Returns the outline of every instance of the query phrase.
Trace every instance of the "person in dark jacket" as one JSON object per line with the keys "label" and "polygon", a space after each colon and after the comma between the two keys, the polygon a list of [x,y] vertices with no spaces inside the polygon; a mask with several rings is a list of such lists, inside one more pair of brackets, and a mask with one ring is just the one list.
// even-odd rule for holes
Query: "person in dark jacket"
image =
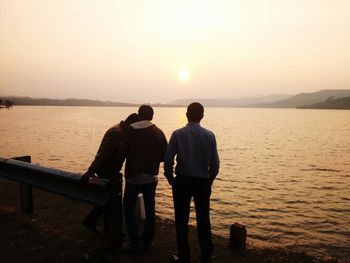
{"label": "person in dark jacket", "polygon": [[[118,174],[119,170],[117,168],[118,160],[120,157],[120,148],[122,140],[126,131],[130,124],[138,121],[138,116],[135,112],[126,118],[125,121],[121,121],[120,123],[115,125],[106,131],[104,135],[96,155],[87,172],[81,177],[81,181],[88,182],[92,178],[99,177],[107,179],[112,181],[112,185],[116,185],[114,183]],[[104,213],[105,208],[102,206],[95,206],[92,210],[82,222],[82,224],[90,230],[96,233],[98,232],[96,228],[96,222]]]}
{"label": "person in dark jacket", "polygon": [[[200,262],[210,262],[213,248],[211,233],[210,214],[210,197],[212,184],[218,173],[220,164],[215,135],[211,131],[201,127],[200,122],[204,115],[204,107],[199,103],[195,102],[188,105],[186,114],[188,121],[186,126],[173,132],[169,141],[164,164],[165,175],[169,183],[172,187],[173,193],[178,254],[173,256],[173,261],[185,263],[190,262],[190,248],[188,242],[188,226],[190,210],[190,203],[193,196],[195,206],[197,225],[197,231],[201,252],[201,257]],[[174,159],[176,155],[176,166],[174,171]],[[177,176],[174,179],[174,172]]]}
{"label": "person in dark jacket", "polygon": [[[121,160],[126,160],[125,169],[125,175],[124,208],[125,219],[129,237],[129,244],[128,248],[133,252],[138,252],[147,251],[153,240],[155,233],[155,198],[156,188],[158,181],[159,166],[164,160],[167,144],[166,138],[162,130],[151,122],[154,113],[152,107],[147,105],[141,105],[138,111],[140,121],[135,123],[131,124],[126,134],[122,144],[122,149]],[[140,236],[135,209],[139,193],[143,194],[146,217],[142,237]],[[119,166],[121,167],[122,163]]]}

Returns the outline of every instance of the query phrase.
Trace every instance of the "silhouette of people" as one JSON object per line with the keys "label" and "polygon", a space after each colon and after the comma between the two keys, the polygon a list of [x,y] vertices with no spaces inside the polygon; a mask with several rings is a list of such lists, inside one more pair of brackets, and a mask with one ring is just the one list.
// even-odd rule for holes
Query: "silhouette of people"
{"label": "silhouette of people", "polygon": [[[115,181],[119,171],[117,168],[117,162],[120,157],[120,149],[121,143],[125,133],[130,124],[138,121],[138,116],[135,112],[126,118],[125,121],[121,121],[120,123],[115,125],[106,131],[104,135],[94,160],[93,161],[85,174],[81,177],[81,181],[86,182],[90,179],[95,177],[99,177],[107,179],[112,181],[112,186],[115,186]],[[98,233],[96,226],[97,220],[103,215],[105,211],[105,207],[101,206],[95,206],[82,222],[83,225],[93,232]],[[121,229],[122,220],[119,222],[114,222],[119,224]]]}
{"label": "silhouette of people", "polygon": [[[173,261],[178,262],[190,262],[190,248],[188,242],[188,226],[191,200],[193,196],[195,206],[197,225],[197,233],[200,245],[201,253],[201,262],[210,262],[213,247],[211,235],[210,212],[210,197],[212,184],[218,173],[219,169],[219,159],[215,136],[212,132],[200,126],[200,122],[204,115],[204,107],[199,103],[195,102],[188,105],[186,114],[188,121],[186,126],[177,130],[172,133],[167,150],[164,164],[165,174],[169,184],[172,186],[175,216],[176,231],[178,255],[173,255]],[[176,155],[176,165],[174,173],[174,159]]]}
{"label": "silhouette of people", "polygon": [[[167,141],[163,132],[155,125],[151,122],[154,112],[152,107],[147,105],[141,105],[138,112],[140,122],[131,124],[124,138],[122,145],[121,162],[126,158],[125,171],[125,175],[124,208],[125,219],[128,232],[129,240],[128,249],[135,253],[147,251],[151,245],[155,234],[155,198],[156,188],[158,181],[159,166],[164,160],[167,145]],[[137,218],[135,212],[137,198],[139,193],[143,194],[146,217],[142,237],[139,230]]]}

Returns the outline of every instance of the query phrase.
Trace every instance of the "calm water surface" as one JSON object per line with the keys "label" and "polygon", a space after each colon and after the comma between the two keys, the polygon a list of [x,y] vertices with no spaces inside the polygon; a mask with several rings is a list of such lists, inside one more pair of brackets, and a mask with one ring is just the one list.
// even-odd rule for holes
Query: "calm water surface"
{"label": "calm water surface", "polygon": [[[350,111],[307,110],[285,109],[255,109],[207,108],[202,125],[210,129],[216,134],[221,162],[220,174],[214,184],[212,196],[212,223],[214,233],[225,236],[229,235],[229,226],[235,222],[246,224],[250,241],[257,242],[262,241],[283,246],[298,247],[314,255],[323,256],[332,253],[349,257],[350,234]],[[10,110],[0,110],[0,157],[10,157],[30,154],[34,163],[79,173],[83,173],[93,159],[105,130],[138,108],[68,107],[33,107],[17,106]],[[172,131],[186,124],[185,108],[155,108],[154,123],[164,131],[169,140]],[[171,194],[165,179],[161,175],[157,195],[157,213],[164,217],[173,218]]]}

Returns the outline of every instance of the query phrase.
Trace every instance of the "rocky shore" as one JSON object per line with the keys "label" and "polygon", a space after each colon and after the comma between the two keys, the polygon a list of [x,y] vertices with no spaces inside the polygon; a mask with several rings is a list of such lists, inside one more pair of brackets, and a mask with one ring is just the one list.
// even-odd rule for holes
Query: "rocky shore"
{"label": "rocky shore", "polygon": [[[4,263],[27,262],[63,262],[67,263],[76,262],[170,262],[171,255],[176,252],[175,237],[175,228],[172,221],[158,218],[156,238],[150,251],[144,254],[135,255],[123,250],[112,253],[106,248],[103,236],[91,233],[80,224],[82,220],[91,208],[91,206],[60,196],[40,190],[34,188],[34,213],[30,215],[20,215],[19,210],[19,187],[17,183],[0,178],[0,262]],[[257,262],[261,263],[268,262],[347,262],[340,259],[334,258],[325,260],[316,259],[303,252],[284,249],[280,247],[270,248],[255,246],[248,241],[248,247],[244,252],[233,251],[228,248],[229,240],[218,236],[214,236],[214,242],[215,248],[212,262]],[[190,239],[193,255],[193,262],[198,262],[199,251],[195,228],[193,226],[190,231]]]}

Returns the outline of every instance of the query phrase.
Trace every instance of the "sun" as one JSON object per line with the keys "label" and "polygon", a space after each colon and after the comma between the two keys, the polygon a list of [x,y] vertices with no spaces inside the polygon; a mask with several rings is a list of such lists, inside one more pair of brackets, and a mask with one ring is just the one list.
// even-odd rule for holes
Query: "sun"
{"label": "sun", "polygon": [[189,80],[190,76],[189,70],[186,68],[181,68],[179,71],[178,76],[179,80],[185,82]]}

